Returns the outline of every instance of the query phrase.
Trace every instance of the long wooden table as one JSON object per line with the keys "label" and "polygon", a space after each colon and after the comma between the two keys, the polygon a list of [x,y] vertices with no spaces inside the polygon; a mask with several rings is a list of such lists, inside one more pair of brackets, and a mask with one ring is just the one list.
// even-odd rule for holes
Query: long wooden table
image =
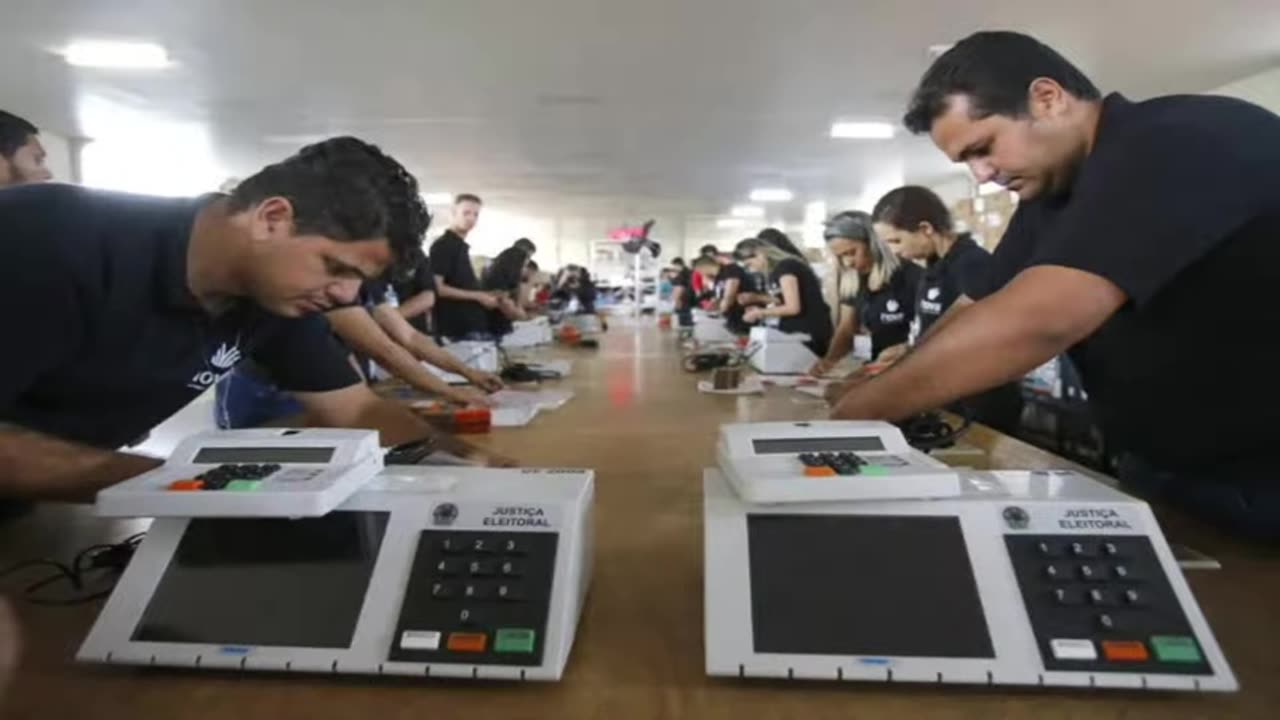
{"label": "long wooden table", "polygon": [[[1280,712],[1280,554],[1236,543],[1176,515],[1161,513],[1168,535],[1219,557],[1224,569],[1189,573],[1190,582],[1244,688],[1238,695],[1204,695],[976,688],[742,681],[707,678],[704,671],[702,583],[701,469],[714,463],[715,436],[722,422],[820,417],[822,406],[790,390],[774,389],[762,397],[708,396],[694,391],[694,378],[680,370],[672,334],[616,326],[597,350],[574,351],[573,401],[558,411],[541,415],[527,428],[495,431],[479,441],[528,465],[580,466],[596,469],[596,554],[593,583],[564,680],[558,684],[497,684],[302,675],[243,674],[78,665],[72,660],[100,605],[61,608],[17,605],[26,636],[23,660],[0,715],[7,718],[235,719],[276,718],[609,718],[1057,718],[1275,718]],[[137,529],[138,523],[97,520],[83,507],[50,505],[0,528],[0,565],[39,556],[68,557],[91,543],[120,539]],[[981,427],[975,427],[964,440],[987,454],[958,455],[964,463],[997,468],[1068,468],[1071,463]]]}

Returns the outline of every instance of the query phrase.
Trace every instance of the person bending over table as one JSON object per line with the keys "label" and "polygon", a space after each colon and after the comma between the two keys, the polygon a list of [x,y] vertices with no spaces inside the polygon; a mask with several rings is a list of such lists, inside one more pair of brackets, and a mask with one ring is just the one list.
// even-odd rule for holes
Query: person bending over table
{"label": "person bending over table", "polygon": [[1075,362],[1109,444],[1123,450],[1118,475],[1123,486],[1141,496],[1172,503],[1233,533],[1280,541],[1280,485],[1275,478],[1274,429],[1280,425],[1280,385],[1259,375],[1274,367],[1274,341],[1260,324],[1280,282],[1280,117],[1253,104],[1222,97],[1178,95],[1134,103],[1115,93],[1103,97],[1090,80],[1061,55],[1029,36],[1008,32],[984,32],[968,37],[935,61],[918,86],[905,119],[908,129],[927,133],[952,160],[968,163],[978,182],[997,182],[1020,194],[1021,202],[994,256],[991,278],[970,305],[953,307],[918,346],[882,375],[852,387],[835,408],[835,417],[900,419],[1020,377],[1066,350]]}
{"label": "person bending over table", "polygon": [[871,215],[858,211],[846,211],[833,216],[826,224],[824,235],[828,247],[843,271],[841,279],[849,279],[856,289],[846,292],[842,287],[838,321],[827,355],[815,363],[809,374],[821,377],[834,369],[853,349],[854,337],[861,329],[870,333],[873,361],[888,349],[906,343],[916,314],[916,293],[923,271],[914,263],[900,260],[874,230]]}
{"label": "person bending over table", "polygon": [[822,295],[821,284],[810,265],[803,259],[788,253],[768,241],[757,239],[749,239],[739,242],[735,249],[735,257],[748,269],[767,276],[772,303],[767,307],[753,306],[744,311],[744,321],[751,325],[771,318],[777,318],[777,328],[783,333],[805,333],[811,338],[805,345],[820,358],[827,354],[833,333],[830,309]]}
{"label": "person bending over table", "polygon": [[401,262],[421,236],[427,216],[415,181],[400,164],[369,144],[347,136],[315,144],[243,181],[231,194],[178,199],[133,196],[64,185],[31,185],[0,191],[0,293],[3,323],[22,351],[4,353],[0,367],[0,496],[75,500],[160,465],[160,460],[119,451],[202,393],[244,358],[252,358],[296,395],[314,425],[377,429],[385,446],[429,437],[447,451],[483,462],[490,459],[435,430],[400,404],[378,398],[360,379],[319,313],[353,300],[362,282]]}
{"label": "person bending over table", "polygon": [[726,329],[736,335],[745,335],[750,331],[743,318],[745,310],[738,301],[739,291],[743,286],[745,279],[745,272],[737,263],[717,255],[712,256],[702,255],[695,262],[695,270],[709,279],[712,283],[712,295],[713,303],[710,309],[719,313],[724,320]]}
{"label": "person bending over table", "polygon": [[498,307],[487,311],[488,328],[495,338],[500,338],[512,332],[514,328],[513,322],[527,320],[529,316],[526,310],[527,283],[529,279],[528,264],[536,248],[528,238],[522,238],[510,247],[500,252],[483,272],[480,283],[483,290],[494,293],[498,300]]}

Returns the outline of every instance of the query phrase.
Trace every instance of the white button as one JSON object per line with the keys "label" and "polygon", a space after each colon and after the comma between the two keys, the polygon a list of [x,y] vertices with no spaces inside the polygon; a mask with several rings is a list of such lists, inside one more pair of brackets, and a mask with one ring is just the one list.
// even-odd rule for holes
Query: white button
{"label": "white button", "polygon": [[1091,640],[1083,639],[1051,639],[1051,649],[1056,660],[1070,660],[1091,661],[1097,659],[1096,648]]}
{"label": "white button", "polygon": [[401,649],[412,650],[436,650],[440,647],[441,633],[437,631],[421,631],[407,630],[402,633],[400,644]]}

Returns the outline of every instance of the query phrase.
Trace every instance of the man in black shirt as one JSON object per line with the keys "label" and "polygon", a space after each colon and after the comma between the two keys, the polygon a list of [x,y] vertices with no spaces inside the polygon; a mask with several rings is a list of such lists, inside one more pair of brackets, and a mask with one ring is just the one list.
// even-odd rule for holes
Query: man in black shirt
{"label": "man in black shirt", "polygon": [[712,295],[714,302],[713,309],[724,318],[726,330],[738,335],[745,335],[750,331],[743,319],[744,308],[738,301],[738,296],[743,290],[746,284],[746,272],[733,260],[716,252],[710,255],[702,254],[694,265],[697,271],[713,280]]}
{"label": "man in black shirt", "polygon": [[1280,492],[1271,455],[1280,414],[1280,386],[1257,374],[1273,367],[1271,345],[1257,321],[1280,280],[1280,118],[1254,105],[1223,98],[1171,95],[1135,104],[1116,94],[1103,98],[1091,82],[1062,56],[1027,36],[1003,32],[974,34],[943,55],[924,76],[906,119],[909,128],[928,133],[950,158],[968,163],[979,182],[995,181],[1021,194],[1022,202],[994,256],[990,281],[978,302],[948,314],[918,348],[887,372],[845,396],[836,412],[843,417],[901,418],[1022,375],[1067,349],[1078,366],[1109,443],[1126,451],[1120,480],[1144,495],[1167,499],[1239,533],[1280,539]]}
{"label": "man in black shirt", "polygon": [[37,127],[25,119],[4,111],[0,109],[0,187],[48,181],[52,178],[52,174],[45,164],[46,152],[39,140]]}
{"label": "man in black shirt", "polygon": [[452,225],[431,245],[429,258],[435,281],[437,298],[433,313],[436,331],[440,336],[453,340],[477,339],[489,336],[486,310],[496,309],[499,304],[493,293],[482,292],[469,255],[469,247],[465,239],[477,223],[482,204],[481,198],[471,194],[461,194],[454,200]]}
{"label": "man in black shirt", "polygon": [[391,287],[397,298],[397,311],[416,331],[426,335],[434,335],[430,320],[436,300],[435,278],[429,261],[425,256],[421,256],[411,272],[402,277],[392,279]]}
{"label": "man in black shirt", "polygon": [[513,331],[513,320],[527,320],[528,316],[525,310],[527,299],[528,264],[531,256],[536,252],[536,246],[526,238],[521,238],[512,246],[499,253],[482,274],[481,283],[483,290],[493,293],[498,300],[498,307],[487,312],[488,330],[494,337],[499,338]]}
{"label": "man in black shirt", "polygon": [[679,327],[688,333],[693,326],[692,310],[695,302],[695,294],[692,271],[688,267],[682,258],[676,258],[671,262],[676,273],[672,281],[673,289],[673,303]]}
{"label": "man in black shirt", "polygon": [[[196,397],[244,358],[250,357],[281,385],[295,393],[314,425],[377,428],[387,445],[438,435],[404,407],[376,397],[362,382],[332,338],[320,312],[353,301],[361,283],[395,265],[419,240],[427,219],[414,179],[397,163],[372,146],[352,138],[337,138],[313,145],[243,181],[230,196],[213,195],[191,200],[128,196],[61,185],[33,185],[0,191],[0,313],[15,350],[0,358],[0,497],[81,497],[158,465],[155,459],[116,452]],[[470,452],[465,446],[437,437],[451,451]],[[39,298],[39,312],[32,312],[31,298]]]}

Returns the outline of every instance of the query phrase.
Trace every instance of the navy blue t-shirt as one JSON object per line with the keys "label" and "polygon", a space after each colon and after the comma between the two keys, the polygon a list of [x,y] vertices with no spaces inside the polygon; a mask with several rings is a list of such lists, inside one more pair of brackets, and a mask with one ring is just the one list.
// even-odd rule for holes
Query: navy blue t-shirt
{"label": "navy blue t-shirt", "polygon": [[1276,427],[1280,427],[1280,385],[1267,374],[1280,362],[1270,314],[1280,282],[1280,117],[1243,101],[1211,96],[1168,96],[1134,104],[1114,93],[1105,99],[1095,144],[1065,195],[1021,203],[994,256],[990,284],[981,295],[998,290],[1025,268],[1045,265],[1072,268],[1106,278],[1123,290],[1129,301],[1090,336],[1070,350],[1111,446],[1130,451],[1165,470],[1216,470],[1224,477],[1229,468],[1271,467]]}
{"label": "navy blue t-shirt", "polygon": [[872,341],[872,358],[877,357],[885,348],[908,342],[911,324],[916,315],[916,296],[923,270],[917,264],[903,260],[887,283],[876,291],[871,291],[864,282],[856,295],[841,302],[855,309],[857,324],[869,333]]}
{"label": "navy blue t-shirt", "polygon": [[799,259],[790,258],[778,262],[769,275],[769,292],[782,303],[781,278],[788,275],[796,277],[800,297],[801,309],[798,315],[778,318],[778,329],[786,333],[802,333],[810,335],[811,347],[818,356],[825,355],[833,334],[833,328],[830,309],[822,294],[821,283],[808,263]]}
{"label": "navy blue t-shirt", "polygon": [[360,381],[321,315],[290,319],[273,315],[245,300],[214,316],[199,305],[187,287],[187,251],[196,211],[213,198],[169,199],[135,196],[54,184],[0,189],[0,320],[11,345],[0,357],[0,421],[98,447],[116,448],[132,442],[198,396],[245,357],[252,358],[278,385],[293,391],[318,392],[345,388]]}
{"label": "navy blue t-shirt", "polygon": [[920,278],[916,302],[919,321],[919,338],[923,336],[936,321],[962,296],[975,297],[975,293],[982,293],[987,286],[990,261],[990,253],[975,242],[970,235],[965,234],[957,238],[945,256],[930,261]]}

